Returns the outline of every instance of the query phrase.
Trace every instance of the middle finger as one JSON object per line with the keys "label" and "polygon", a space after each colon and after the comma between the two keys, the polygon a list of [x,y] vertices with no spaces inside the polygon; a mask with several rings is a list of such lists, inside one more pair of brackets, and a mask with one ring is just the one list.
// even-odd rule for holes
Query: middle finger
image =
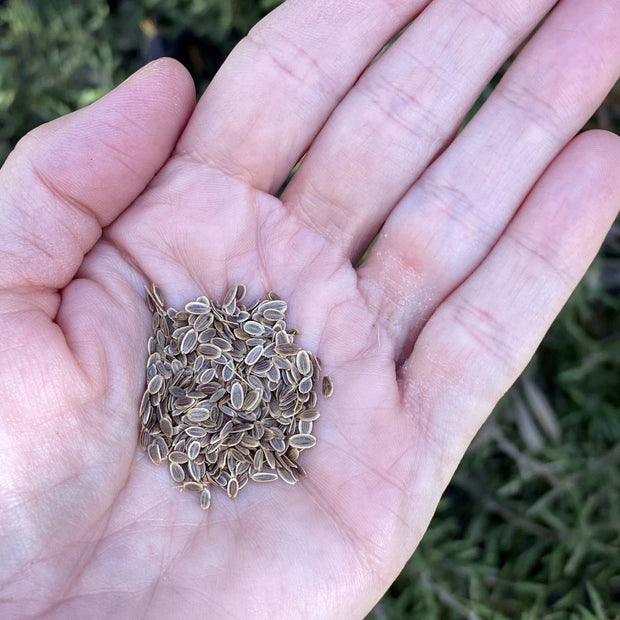
{"label": "middle finger", "polygon": [[516,2],[500,3],[483,0],[434,0],[391,48],[363,74],[358,83],[335,111],[307,154],[300,168],[283,195],[283,200],[307,224],[335,242],[355,260],[365,248],[393,206],[455,132],[480,93],[503,62],[554,4],[554,0],[520,0]]}

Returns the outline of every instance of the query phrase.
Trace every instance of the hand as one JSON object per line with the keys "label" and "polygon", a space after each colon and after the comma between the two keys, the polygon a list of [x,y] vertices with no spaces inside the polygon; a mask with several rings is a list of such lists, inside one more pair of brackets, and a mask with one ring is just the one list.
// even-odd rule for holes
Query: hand
{"label": "hand", "polygon": [[[0,608],[2,617],[113,618],[358,618],[368,611],[395,577],[422,537],[442,492],[474,434],[525,364],[596,252],[620,205],[620,143],[614,135],[594,131],[572,139],[620,74],[619,3],[564,0],[528,44],[486,104],[458,137],[453,138],[465,115],[499,66],[554,4],[554,0],[362,2],[291,0],[264,20],[235,50],[195,109],[191,78],[170,59],[151,64],[94,105],[38,128],[22,140],[0,173],[0,312],[3,344],[1,373]],[[315,428],[319,444],[301,458],[309,476],[296,485],[249,485],[234,502],[215,491],[210,510],[201,512],[194,495],[178,493],[164,468],[155,468],[135,446],[150,320],[143,285],[158,282],[169,304],[178,306],[202,293],[220,300],[230,283],[246,282],[250,298],[273,288],[289,301],[289,323],[301,329],[300,344],[317,352],[336,386]],[[363,71],[380,47],[426,5],[430,5],[379,61]],[[279,200],[273,196],[305,150],[308,155]],[[353,267],[385,220],[373,251],[358,270]]]}

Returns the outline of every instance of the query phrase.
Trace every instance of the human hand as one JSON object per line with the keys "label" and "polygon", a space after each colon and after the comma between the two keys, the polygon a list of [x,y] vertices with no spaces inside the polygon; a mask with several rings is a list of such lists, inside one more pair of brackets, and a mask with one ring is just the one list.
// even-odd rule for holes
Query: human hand
{"label": "human hand", "polygon": [[[474,120],[453,140],[462,119],[494,72],[555,2],[434,1],[392,47],[357,80],[379,48],[419,12],[426,2],[310,2],[298,0],[276,10],[235,50],[197,106],[187,72],[171,60],[153,63],[99,102],[36,130],[22,141],[0,172],[0,313],[4,345],[0,387],[0,449],[4,459],[0,489],[0,606],[3,617],[124,617],[361,618],[393,580],[423,535],[441,494],[475,432],[523,367],[595,254],[620,205],[619,142],[613,135],[593,131],[570,141],[620,74],[619,3],[565,0],[535,36]],[[309,476],[296,485],[248,485],[234,503],[218,492],[208,512],[199,510],[195,496],[177,493],[167,473],[136,451],[139,402],[150,322],[143,285],[158,282],[169,304],[178,306],[202,293],[220,299],[230,283],[246,282],[250,298],[272,288],[289,301],[289,323],[301,330],[300,344],[317,352],[337,388],[314,428],[319,444],[301,458]],[[273,196],[305,150],[309,153],[279,200]],[[385,219],[380,237],[361,269],[353,267]]]}

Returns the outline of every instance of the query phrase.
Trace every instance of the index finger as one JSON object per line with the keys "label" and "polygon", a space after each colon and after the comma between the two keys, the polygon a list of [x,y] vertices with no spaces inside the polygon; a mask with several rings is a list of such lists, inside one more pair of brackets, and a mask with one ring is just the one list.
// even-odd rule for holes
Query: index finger
{"label": "index finger", "polygon": [[177,154],[241,178],[256,188],[272,192],[278,189],[335,107],[387,40],[413,19],[430,0],[321,0],[289,0],[256,25],[233,51],[202,97],[178,145]]}

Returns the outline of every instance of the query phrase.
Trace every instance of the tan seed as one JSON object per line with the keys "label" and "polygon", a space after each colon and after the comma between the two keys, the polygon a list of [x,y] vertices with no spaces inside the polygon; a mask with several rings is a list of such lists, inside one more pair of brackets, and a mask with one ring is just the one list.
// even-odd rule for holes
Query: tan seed
{"label": "tan seed", "polygon": [[185,481],[185,472],[183,468],[180,464],[171,461],[169,468],[171,476],[175,482],[179,483]]}
{"label": "tan seed", "polygon": [[257,482],[269,482],[274,481],[278,479],[278,474],[274,471],[270,471],[264,470],[262,471],[257,471],[249,475],[251,479]]}
{"label": "tan seed", "polygon": [[331,397],[333,393],[333,382],[330,376],[324,375],[322,382],[322,393],[323,397],[327,399]]}
{"label": "tan seed", "polygon": [[201,492],[200,499],[200,505],[203,510],[205,510],[209,508],[211,500],[211,494],[208,488],[206,487],[205,486]]}
{"label": "tan seed", "polygon": [[316,445],[316,439],[314,436],[307,434],[297,434],[290,437],[289,441],[289,445],[295,448],[301,449],[305,449],[310,448]]}
{"label": "tan seed", "polygon": [[163,377],[159,375],[155,375],[149,380],[147,389],[150,394],[154,394],[159,392],[163,388],[164,382]]}

